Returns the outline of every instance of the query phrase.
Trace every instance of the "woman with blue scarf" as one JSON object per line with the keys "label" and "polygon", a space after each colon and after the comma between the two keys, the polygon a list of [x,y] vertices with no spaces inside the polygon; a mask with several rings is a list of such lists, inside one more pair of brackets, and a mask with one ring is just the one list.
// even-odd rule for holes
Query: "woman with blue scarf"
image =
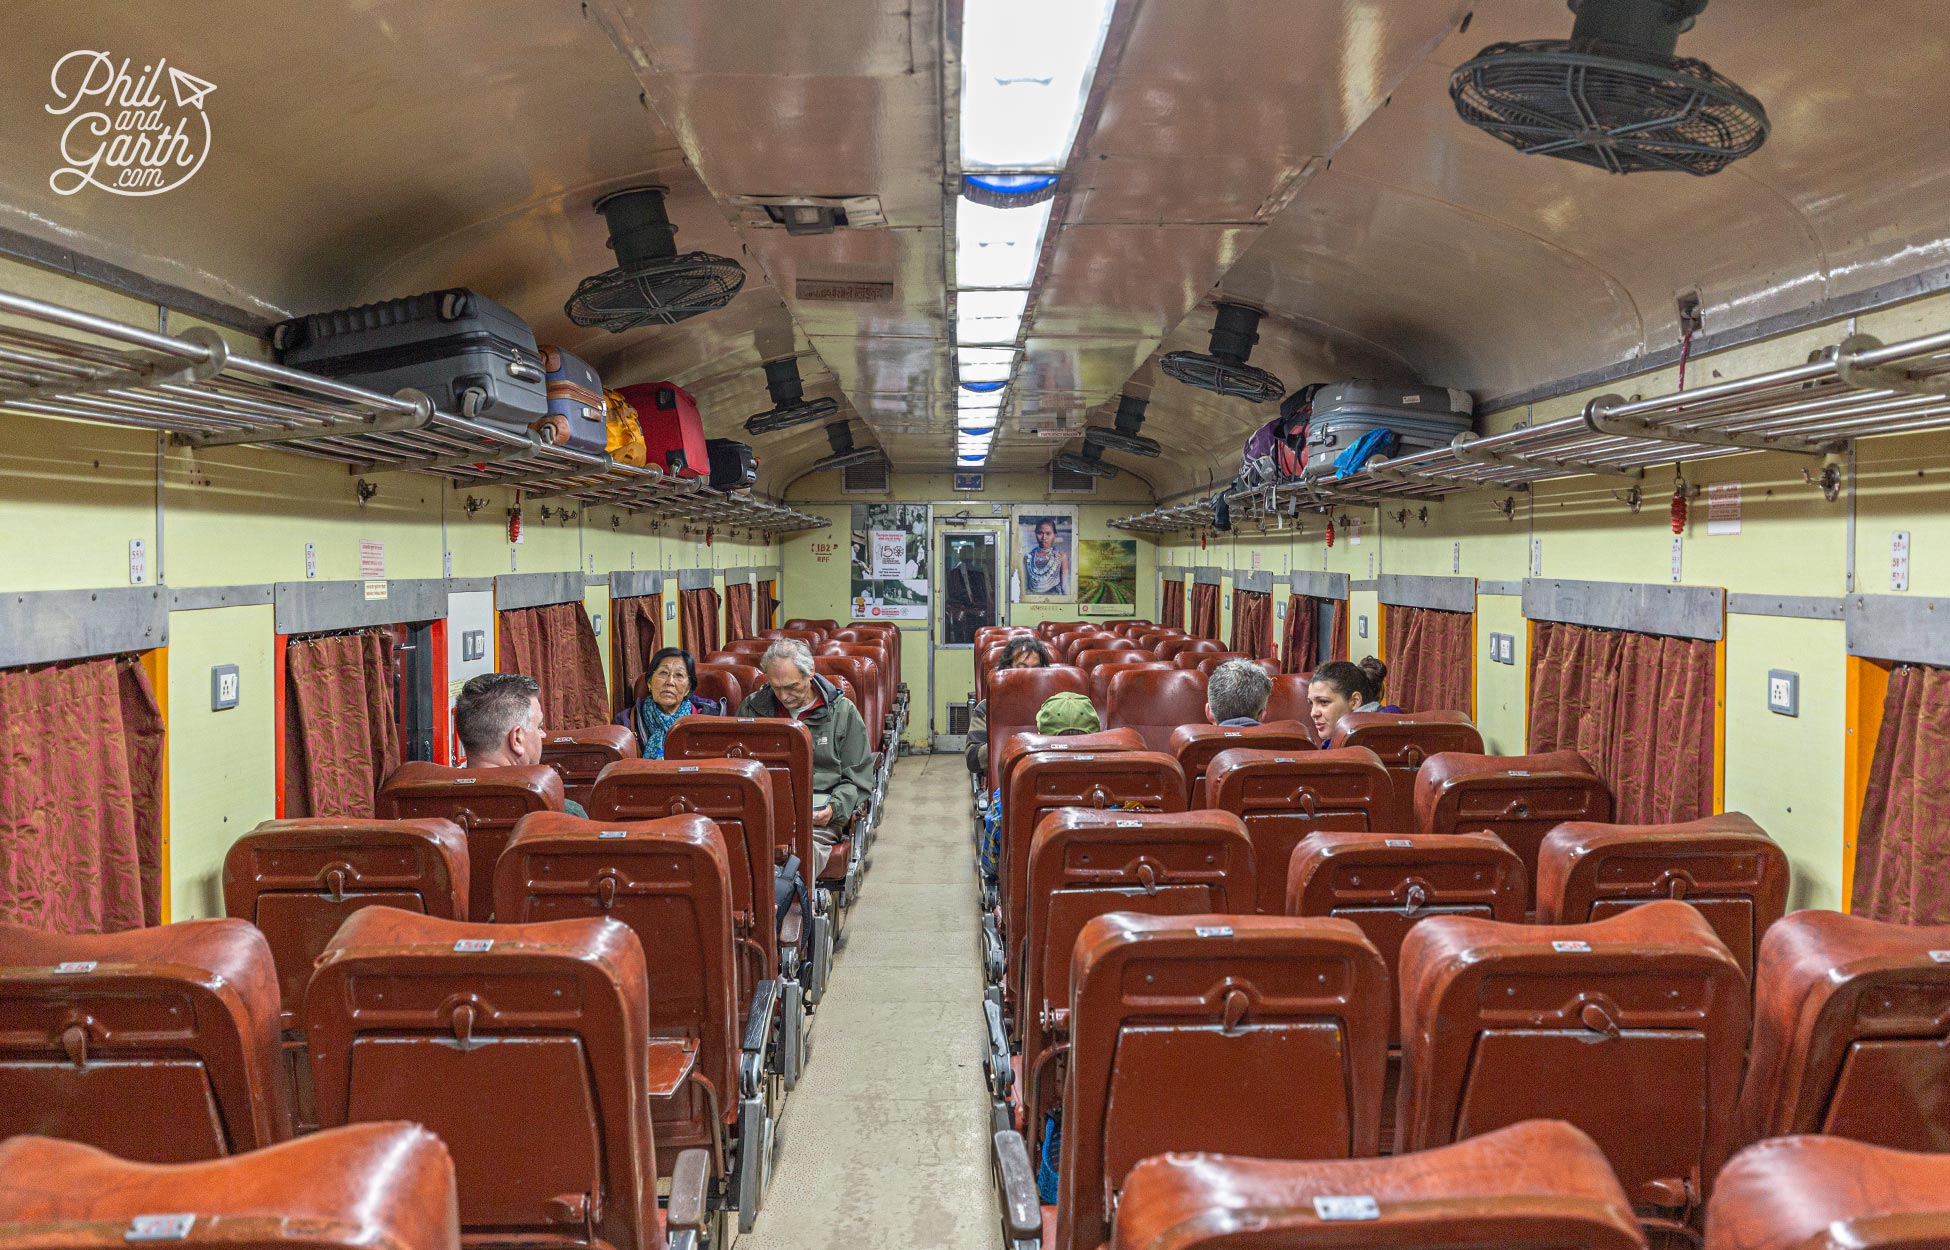
{"label": "woman with blue scarf", "polygon": [[713,700],[695,695],[696,678],[694,658],[687,651],[666,646],[651,657],[645,692],[632,709],[618,718],[618,722],[631,730],[638,739],[642,759],[663,759],[666,734],[679,718],[689,714],[723,715],[722,705]]}

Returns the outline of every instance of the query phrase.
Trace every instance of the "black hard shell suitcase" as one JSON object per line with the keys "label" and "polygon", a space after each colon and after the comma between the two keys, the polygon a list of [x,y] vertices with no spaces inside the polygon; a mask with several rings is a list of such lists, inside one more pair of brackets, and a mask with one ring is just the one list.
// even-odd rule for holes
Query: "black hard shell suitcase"
{"label": "black hard shell suitcase", "polygon": [[724,491],[747,491],[756,483],[758,459],[749,445],[734,440],[722,439],[707,439],[706,443],[710,472],[709,484],[712,489]]}
{"label": "black hard shell suitcase", "polygon": [[1453,389],[1364,381],[1350,381],[1324,386],[1313,396],[1307,436],[1304,477],[1313,478],[1333,474],[1335,458],[1372,430],[1385,427],[1397,433],[1398,443],[1394,457],[1447,447],[1457,434],[1473,429],[1473,401],[1467,392]]}
{"label": "black hard shell suitcase", "polygon": [[606,406],[602,382],[595,370],[580,358],[557,347],[544,345],[541,353],[547,376],[547,416],[534,427],[550,444],[599,455],[606,451],[608,435]]}
{"label": "black hard shell suitcase", "polygon": [[546,373],[532,331],[525,321],[497,303],[468,289],[450,289],[296,318],[275,326],[271,342],[282,363],[389,395],[407,387],[426,392],[440,411],[524,432],[547,416]]}

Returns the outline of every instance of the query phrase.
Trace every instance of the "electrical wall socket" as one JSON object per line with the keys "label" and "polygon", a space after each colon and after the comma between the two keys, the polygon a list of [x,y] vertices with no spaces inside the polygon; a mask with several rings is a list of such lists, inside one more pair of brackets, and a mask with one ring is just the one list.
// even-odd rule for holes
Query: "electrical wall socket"
{"label": "electrical wall socket", "polygon": [[604,625],[604,616],[600,613],[592,614],[592,631],[595,636],[602,636]]}
{"label": "electrical wall socket", "polygon": [[240,693],[240,677],[238,665],[233,664],[212,666],[211,672],[212,680],[211,710],[216,711],[232,709],[238,705]]}
{"label": "electrical wall socket", "polygon": [[677,605],[675,601],[666,601],[666,621],[675,620],[677,615]]}
{"label": "electrical wall socket", "polygon": [[1494,632],[1490,635],[1490,659],[1496,664],[1514,665],[1514,635]]}
{"label": "electrical wall socket", "polygon": [[1369,635],[1369,617],[1364,614],[1357,617],[1357,633],[1359,638],[1367,639]]}
{"label": "electrical wall socket", "polygon": [[464,662],[478,661],[486,658],[485,630],[469,630],[462,633],[462,658]]}
{"label": "electrical wall socket", "polygon": [[1768,674],[1768,707],[1771,712],[1790,717],[1798,717],[1798,673],[1784,670],[1770,670]]}

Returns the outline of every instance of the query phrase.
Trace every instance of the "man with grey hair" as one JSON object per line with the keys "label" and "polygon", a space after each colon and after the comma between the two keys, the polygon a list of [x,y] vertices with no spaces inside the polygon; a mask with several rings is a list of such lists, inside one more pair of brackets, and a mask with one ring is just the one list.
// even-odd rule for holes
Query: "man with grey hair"
{"label": "man with grey hair", "polygon": [[739,716],[797,719],[807,727],[813,740],[813,814],[815,851],[820,867],[863,798],[872,791],[873,765],[866,726],[860,713],[833,684],[814,672],[813,656],[804,642],[793,639],[775,640],[762,655],[759,666],[768,683],[743,700]]}
{"label": "man with grey hair", "polygon": [[1208,681],[1206,712],[1210,722],[1223,727],[1248,727],[1260,724],[1271,694],[1271,680],[1255,662],[1241,658],[1226,661],[1215,668]]}

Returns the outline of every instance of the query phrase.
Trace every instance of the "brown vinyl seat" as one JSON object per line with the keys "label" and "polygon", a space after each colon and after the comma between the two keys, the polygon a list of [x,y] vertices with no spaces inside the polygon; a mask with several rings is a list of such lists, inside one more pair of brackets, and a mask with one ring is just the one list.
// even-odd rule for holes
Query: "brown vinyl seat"
{"label": "brown vinyl seat", "polygon": [[794,628],[789,626],[780,631],[780,637],[805,643],[809,649],[817,649],[825,640],[831,630],[811,628]]}
{"label": "brown vinyl seat", "polygon": [[1250,658],[1244,653],[1224,649],[1210,652],[1185,651],[1173,658],[1176,667],[1193,669],[1209,676],[1218,665],[1232,659],[1245,659]]}
{"label": "brown vinyl seat", "polygon": [[1016,733],[1003,743],[1000,754],[992,760],[991,773],[998,787],[1006,796],[1008,783],[1016,764],[1029,754],[1053,752],[1092,754],[1145,750],[1142,738],[1134,729],[1118,729],[1089,734],[1050,735],[1027,732]]}
{"label": "brown vinyl seat", "polygon": [[1493,832],[1524,860],[1532,898],[1542,897],[1537,888],[1539,848],[1548,832],[1565,822],[1609,822],[1613,811],[1611,791],[1578,752],[1565,750],[1533,755],[1501,756],[1447,752],[1436,753],[1424,763],[1413,784],[1414,830],[1425,833]]}
{"label": "brown vinyl seat", "polygon": [[1585,925],[1526,925],[1441,916],[1414,926],[1402,943],[1399,984],[1403,1055],[1395,1153],[1426,1150],[1529,1119],[1563,1119],[1586,1131],[1604,1150],[1632,1202],[1662,1217],[1684,1218],[1710,1193],[1713,1177],[1727,1157],[1748,1024],[1748,992],[1737,963],[1698,911],[1671,900],[1652,902],[1612,919]]}
{"label": "brown vinyl seat", "polygon": [[584,918],[618,920],[634,931],[646,954],[648,1021],[652,1047],[671,1042],[691,1051],[693,1065],[679,1090],[653,1103],[658,1168],[666,1176],[683,1148],[709,1150],[715,1175],[724,1176],[738,1125],[739,1088],[741,994],[735,967],[731,860],[717,826],[704,816],[683,815],[631,822],[586,820],[545,812],[522,820],[496,868],[496,913],[507,926]]}
{"label": "brown vinyl seat", "polygon": [[1950,1245],[1950,1156],[1939,1152],[1908,1152],[1831,1136],[1794,1136],[1759,1142],[1737,1153],[1721,1172],[1705,1223],[1704,1250],[1937,1250]]}
{"label": "brown vinyl seat", "polygon": [[1172,731],[1185,724],[1205,723],[1206,676],[1193,670],[1164,671],[1141,667],[1124,666],[1126,671],[1113,671],[1107,687],[1104,726],[1137,728],[1151,751],[1170,751]]}
{"label": "brown vinyl seat", "polygon": [[19,1136],[0,1143],[0,1250],[108,1250],[141,1241],[147,1232],[187,1250],[370,1250],[375,1247],[460,1250],[454,1169],[445,1143],[419,1125],[388,1122],[352,1125],[223,1159],[162,1165],[133,1162],[93,1147],[44,1137]]}
{"label": "brown vinyl seat", "polygon": [[1088,630],[1065,636],[1062,640],[1060,655],[1063,663],[1076,665],[1076,658],[1083,650],[1098,648],[1112,640],[1114,636],[1107,633],[1094,630]]}
{"label": "brown vinyl seat", "polygon": [[1014,733],[1034,729],[1037,712],[1048,698],[1062,692],[1088,694],[1088,682],[1082,670],[1068,666],[1050,666],[1041,668],[1014,669],[991,673],[988,685],[988,734],[989,760],[996,760],[1009,736]]}
{"label": "brown vinyl seat", "polygon": [[1053,1048],[1068,1039],[1071,958],[1079,934],[1093,918],[1113,911],[1149,915],[1236,914],[1249,908],[1255,889],[1253,850],[1238,819],[1222,812],[1116,812],[1068,809],[1046,813],[1036,828],[1029,854],[1029,909],[1020,968],[1019,1019],[1025,1075],[1021,1099],[1025,1124],[1038,1125],[1061,1097],[1060,1071],[1051,1067]]}
{"label": "brown vinyl seat", "polygon": [[739,973],[738,990],[743,1004],[759,981],[779,976],[778,952],[774,914],[774,869],[778,843],[775,832],[773,786],[765,765],[756,759],[625,760],[606,768],[598,780],[588,810],[593,821],[638,822],[691,814],[712,820],[722,836],[730,866],[733,927]]}
{"label": "brown vinyl seat", "polygon": [[[681,1089],[699,1055],[693,1045],[650,1038],[647,971],[641,945],[630,927],[607,918],[493,925],[442,920],[385,908],[368,908],[351,916],[322,957],[307,996],[307,1023],[321,1126],[372,1120],[412,1120],[441,1136],[453,1156],[463,1237],[481,1245],[578,1246],[616,1250],[661,1250],[666,1241],[658,1204],[651,1103]],[[710,1162],[704,1151],[678,1160],[679,1189],[702,1188]]]}
{"label": "brown vinyl seat", "polygon": [[1756,1001],[1752,1045],[1739,1111],[1740,1140],[1818,1132],[1900,1150],[1950,1151],[1950,926],[1911,926],[1822,910],[1803,910],[1782,917],[1760,943],[1755,972]]}
{"label": "brown vinyl seat", "polygon": [[1311,727],[1298,722],[1280,722],[1266,721],[1254,726],[1224,727],[1208,724],[1186,724],[1172,730],[1168,749],[1177,758],[1188,781],[1187,806],[1193,810],[1216,805],[1208,801],[1207,776],[1211,760],[1223,751],[1235,749],[1257,749],[1289,753],[1315,750]]}
{"label": "brown vinyl seat", "polygon": [[[1558,1250],[1644,1250],[1646,1239],[1602,1152],[1584,1133],[1561,1121],[1530,1121],[1406,1158],[1276,1162],[1225,1155],[1166,1155],[1139,1162],[1125,1181],[1108,1250],[1289,1250],[1309,1246],[1332,1246],[1339,1250],[1421,1250],[1425,1247],[1552,1247]],[[1360,1199],[1373,1200],[1373,1213],[1362,1210]]]}
{"label": "brown vinyl seat", "polygon": [[[892,622],[861,622],[854,625],[853,630],[869,635],[878,634],[882,644],[888,651],[890,688],[897,701],[904,701],[905,697],[901,692],[904,686],[903,653],[905,642],[898,626]],[[836,636],[828,641],[840,640]]]}
{"label": "brown vinyl seat", "polygon": [[1313,749],[1290,751],[1233,748],[1220,752],[1208,765],[1207,788],[1210,806],[1240,816],[1253,842],[1260,873],[1255,910],[1262,914],[1285,914],[1287,871],[1297,845],[1317,831],[1360,833],[1387,829],[1388,814],[1393,811],[1392,786],[1388,771],[1371,751],[1359,747],[1324,751]]}
{"label": "brown vinyl seat", "polygon": [[[1338,917],[1356,924],[1381,953],[1393,979],[1399,972],[1402,942],[1416,925],[1436,916],[1463,916],[1521,924],[1526,917],[1526,883],[1521,860],[1493,834],[1411,835],[1328,831],[1311,833],[1295,846],[1285,872],[1285,910],[1289,915]],[[1391,995],[1390,1045],[1400,1042],[1399,1002]]]}
{"label": "brown vinyl seat", "polygon": [[1266,673],[1269,678],[1279,675],[1279,666],[1272,661],[1254,658],[1243,653],[1230,652],[1199,656],[1192,667],[1209,677],[1221,664],[1234,660],[1245,660]]}
{"label": "brown vinyl seat", "polygon": [[[762,672],[753,661],[728,652],[715,652],[709,657],[697,663],[701,680],[703,671],[708,668],[721,668],[731,673],[736,679],[742,693],[747,696],[755,691],[766,682]],[[735,714],[737,705],[733,705],[728,711]]]}
{"label": "brown vinyl seat", "polygon": [[1071,1045],[1065,1089],[1055,1250],[1098,1250],[1109,1238],[1111,1212],[1130,1170],[1147,1157],[1170,1151],[1216,1151],[1269,1159],[1345,1158],[1375,1153],[1385,1059],[1387,973],[1379,955],[1352,924],[1329,919],[1219,915],[1158,917],[1113,914],[1092,919],[1079,937],[1072,961]]}
{"label": "brown vinyl seat", "polygon": [[1073,665],[1088,673],[1094,673],[1101,666],[1108,662],[1120,662],[1117,657],[1134,657],[1138,660],[1149,660],[1148,654],[1137,649],[1134,645],[1116,648],[1099,645],[1078,652],[1073,661]]}
{"label": "brown vinyl seat", "polygon": [[704,698],[714,700],[729,714],[735,714],[748,692],[738,670],[749,666],[702,663],[697,666],[697,681],[695,693]]}
{"label": "brown vinyl seat", "polygon": [[802,885],[810,899],[818,866],[813,863],[812,810],[812,743],[809,731],[799,721],[773,718],[684,716],[666,733],[665,760],[689,763],[724,759],[757,761],[765,767],[771,785],[774,862],[783,862],[780,851],[800,857]]}
{"label": "brown vinyl seat", "polygon": [[786,621],[783,628],[787,630],[822,630],[829,633],[837,631],[840,627],[840,622],[832,618],[793,618]]}
{"label": "brown vinyl seat", "polygon": [[1221,652],[1225,649],[1216,641],[1188,636],[1178,636],[1164,641],[1156,647],[1156,652],[1161,659],[1176,662],[1177,657],[1188,652],[1201,655]]}
{"label": "brown vinyl seat", "polygon": [[[860,713],[865,727],[869,751],[877,757],[886,749],[887,692],[883,680],[883,670],[878,660],[866,655],[822,653],[814,657],[814,672],[829,679],[837,676],[846,678],[856,693],[856,708]],[[876,655],[881,654],[880,648],[870,648]],[[861,646],[860,651],[870,650]]]}
{"label": "brown vinyl seat", "polygon": [[[1309,691],[1311,673],[1283,673],[1272,677],[1272,688],[1263,717],[1267,721],[1295,720],[1312,727]],[[1318,740],[1310,745],[1319,746]]]}
{"label": "brown vinyl seat", "polygon": [[1446,751],[1480,754],[1484,749],[1480,733],[1464,713],[1439,711],[1409,714],[1375,712],[1346,714],[1335,724],[1326,742],[1329,748],[1360,746],[1374,751],[1391,772],[1398,812],[1391,824],[1402,832],[1414,829],[1416,777],[1423,763],[1431,756]]}
{"label": "brown vinyl seat", "polygon": [[1101,718],[1105,714],[1108,704],[1110,682],[1113,678],[1126,671],[1147,670],[1177,672],[1176,667],[1168,662],[1153,659],[1147,652],[1117,652],[1089,673],[1089,695]]}
{"label": "brown vinyl seat", "polygon": [[[1174,757],[1156,751],[1125,751],[1109,752],[1042,751],[1025,754],[1010,770],[1003,808],[1003,828],[998,867],[1001,896],[1001,929],[1008,970],[1019,969],[1021,939],[1027,921],[1029,856],[1034,833],[1046,813],[1063,808],[1184,812],[1185,783]],[[1007,983],[1020,984],[1012,974]]]}
{"label": "brown vinyl seat", "polygon": [[1751,983],[1759,945],[1767,929],[1785,913],[1790,870],[1785,852],[1750,818],[1740,813],[1725,813],[1682,824],[1634,826],[1571,822],[1555,827],[1540,844],[1535,915],[1540,924],[1567,924],[1601,920],[1656,898],[1672,898],[1687,902],[1703,914],[1733,954]]}
{"label": "brown vinyl seat", "polygon": [[565,795],[561,776],[553,769],[541,765],[464,769],[416,761],[402,764],[382,782],[375,804],[378,818],[399,820],[446,819],[461,827],[466,837],[470,867],[467,918],[483,922],[492,919],[493,867],[519,818],[535,811],[563,811]]}
{"label": "brown vinyl seat", "polygon": [[209,919],[99,935],[62,935],[0,921],[0,1138],[29,1133],[83,1142],[122,1157],[152,1163],[182,1163],[253,1150],[291,1137],[293,1126],[282,1074],[277,968],[265,936],[243,919]]}
{"label": "brown vinyl seat", "polygon": [[[606,724],[549,733],[543,743],[541,764],[555,770],[563,779],[564,798],[586,806],[597,776],[608,764],[621,759],[638,758],[639,750],[636,738],[630,730],[620,725]],[[490,865],[483,865],[483,871],[491,871]]]}
{"label": "brown vinyl seat", "polygon": [[735,640],[725,643],[718,654],[727,654],[743,658],[745,662],[756,667],[761,657],[775,639],[761,637],[757,638]]}
{"label": "brown vinyl seat", "polygon": [[1004,642],[986,645],[977,644],[974,678],[976,696],[978,701],[985,701],[989,696],[989,682],[1006,648]]}

